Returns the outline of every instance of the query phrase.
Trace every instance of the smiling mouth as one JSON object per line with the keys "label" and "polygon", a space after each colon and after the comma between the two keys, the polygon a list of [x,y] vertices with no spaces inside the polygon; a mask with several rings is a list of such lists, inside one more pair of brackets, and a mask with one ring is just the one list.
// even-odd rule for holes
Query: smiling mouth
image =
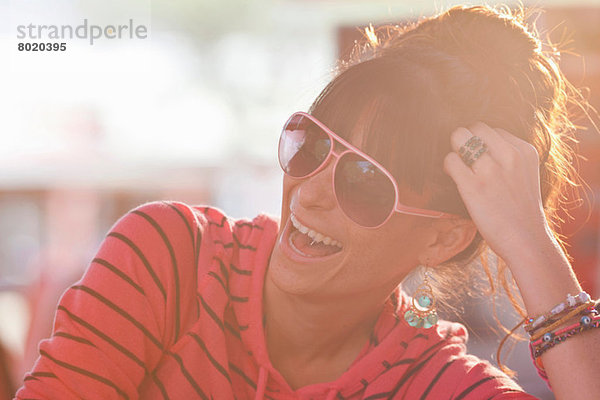
{"label": "smiling mouth", "polygon": [[344,245],[339,241],[321,233],[300,223],[294,214],[290,214],[290,219],[292,223],[292,229],[288,238],[288,242],[291,248],[302,256],[315,258],[328,256],[340,252]]}

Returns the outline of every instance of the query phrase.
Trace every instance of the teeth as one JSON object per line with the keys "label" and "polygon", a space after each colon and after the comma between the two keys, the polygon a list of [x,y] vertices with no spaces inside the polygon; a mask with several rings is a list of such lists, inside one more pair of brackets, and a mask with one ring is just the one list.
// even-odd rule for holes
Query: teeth
{"label": "teeth", "polygon": [[299,230],[302,233],[307,235],[315,242],[321,242],[328,245],[336,246],[340,248],[343,248],[342,244],[336,240],[333,239],[320,233],[301,224],[292,213],[290,218],[295,228]]}
{"label": "teeth", "polygon": [[324,235],[321,234],[313,230],[311,230],[308,232],[308,236],[318,242],[322,242]]}

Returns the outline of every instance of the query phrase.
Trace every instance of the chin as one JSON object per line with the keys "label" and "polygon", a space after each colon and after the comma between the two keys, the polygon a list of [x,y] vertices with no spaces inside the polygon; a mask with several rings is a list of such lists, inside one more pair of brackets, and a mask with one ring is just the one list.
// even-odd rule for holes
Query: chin
{"label": "chin", "polygon": [[315,284],[307,282],[301,275],[298,270],[293,268],[290,263],[276,246],[273,250],[266,276],[264,281],[268,281],[280,291],[286,293],[296,295],[306,295],[315,290]]}

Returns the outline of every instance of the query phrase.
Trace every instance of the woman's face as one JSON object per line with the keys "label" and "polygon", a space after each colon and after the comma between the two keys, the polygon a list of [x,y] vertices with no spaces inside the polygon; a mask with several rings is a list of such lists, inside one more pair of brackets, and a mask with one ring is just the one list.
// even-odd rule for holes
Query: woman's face
{"label": "woman's face", "polygon": [[[348,296],[371,291],[379,295],[391,292],[408,273],[422,260],[420,254],[430,239],[431,222],[429,218],[399,214],[395,214],[382,226],[376,229],[363,228],[346,217],[335,201],[332,184],[333,157],[320,172],[306,179],[295,179],[284,176],[281,222],[281,229],[270,259],[269,277],[279,289],[290,294],[331,297]],[[365,136],[356,132],[350,142],[360,148]],[[303,232],[307,230],[315,231],[308,234],[330,245],[309,246],[313,239]],[[328,240],[314,234],[319,233],[339,243],[334,245]],[[410,204],[417,207],[421,201],[415,198]]]}

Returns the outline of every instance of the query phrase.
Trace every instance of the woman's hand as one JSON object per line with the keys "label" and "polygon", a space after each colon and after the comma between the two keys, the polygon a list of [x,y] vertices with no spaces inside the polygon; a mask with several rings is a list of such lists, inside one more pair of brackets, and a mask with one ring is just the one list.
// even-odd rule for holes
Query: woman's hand
{"label": "woman's hand", "polygon": [[[564,300],[567,294],[578,294],[582,289],[564,253],[553,236],[544,215],[540,193],[539,158],[534,146],[500,129],[493,129],[483,123],[478,123],[467,128],[458,128],[450,135],[454,152],[449,153],[444,160],[445,171],[452,177],[474,222],[491,249],[507,263],[520,290],[528,316],[542,315]],[[596,399],[600,390],[600,382],[595,375],[600,369],[600,358],[597,353],[600,346],[600,331],[581,333],[548,351],[541,356],[554,393],[557,399]],[[463,161],[457,153],[462,145],[473,135],[479,136],[489,149],[469,167]]]}
{"label": "woman's hand", "polygon": [[[454,151],[448,154],[444,161],[445,172],[450,175],[455,182],[472,219],[483,237],[493,251],[510,264],[510,259],[519,258],[524,248],[539,245],[540,240],[547,242],[554,240],[547,223],[544,212],[540,193],[539,158],[536,149],[530,144],[501,129],[493,129],[481,121],[467,128],[457,128],[451,135],[451,144]],[[487,146],[487,150],[469,167],[458,154],[459,150],[471,136],[479,136]]]}

